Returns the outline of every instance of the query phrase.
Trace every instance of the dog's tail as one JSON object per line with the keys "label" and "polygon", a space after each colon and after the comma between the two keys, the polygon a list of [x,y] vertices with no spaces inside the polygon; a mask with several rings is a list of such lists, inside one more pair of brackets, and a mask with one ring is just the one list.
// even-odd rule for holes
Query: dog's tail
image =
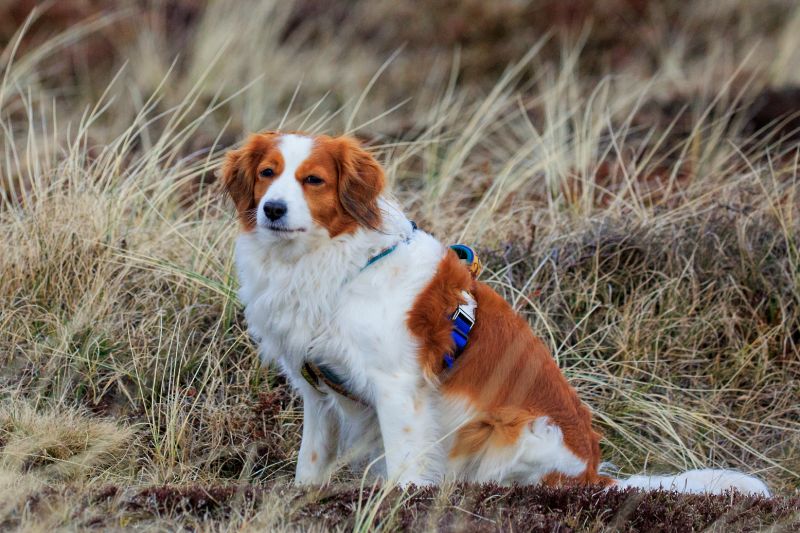
{"label": "dog's tail", "polygon": [[729,490],[736,490],[744,494],[767,496],[771,495],[766,483],[756,477],[733,470],[717,469],[696,469],[673,475],[634,475],[624,479],[615,479],[612,485],[622,489],[632,487],[647,490],[655,490],[659,489],[672,490],[683,493],[693,493],[720,494]]}

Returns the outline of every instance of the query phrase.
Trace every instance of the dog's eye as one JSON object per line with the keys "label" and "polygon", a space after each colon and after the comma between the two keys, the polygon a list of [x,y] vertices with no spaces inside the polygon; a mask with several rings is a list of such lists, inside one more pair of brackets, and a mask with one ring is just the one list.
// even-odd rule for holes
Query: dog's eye
{"label": "dog's eye", "polygon": [[320,177],[313,175],[309,175],[304,178],[304,183],[311,185],[320,185],[324,184],[324,179],[323,181]]}
{"label": "dog's eye", "polygon": [[268,178],[274,176],[274,173],[273,169],[269,168],[265,168],[259,172],[259,176],[266,178]]}

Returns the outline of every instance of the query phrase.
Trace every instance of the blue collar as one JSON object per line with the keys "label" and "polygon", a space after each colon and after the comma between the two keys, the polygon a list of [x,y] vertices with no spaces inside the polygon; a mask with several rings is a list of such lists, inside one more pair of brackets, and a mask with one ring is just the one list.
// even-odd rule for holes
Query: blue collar
{"label": "blue collar", "polygon": [[376,262],[394,252],[401,243],[409,243],[414,233],[417,229],[417,225],[414,221],[410,221],[412,228],[411,232],[404,240],[397,243],[389,247],[382,250],[377,254],[371,257],[361,269],[361,271],[365,270],[371,265]]}

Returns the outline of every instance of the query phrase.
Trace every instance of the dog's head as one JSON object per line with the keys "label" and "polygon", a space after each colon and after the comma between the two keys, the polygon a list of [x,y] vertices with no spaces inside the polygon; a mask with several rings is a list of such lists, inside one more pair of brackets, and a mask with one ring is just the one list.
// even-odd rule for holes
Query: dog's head
{"label": "dog's head", "polygon": [[221,173],[223,185],[235,203],[243,232],[257,231],[279,239],[296,239],[308,235],[327,235],[330,239],[345,233],[355,232],[359,227],[378,229],[382,220],[377,200],[384,187],[384,173],[377,161],[352,137],[309,136],[292,133],[268,132],[250,135],[242,148],[228,152]]}

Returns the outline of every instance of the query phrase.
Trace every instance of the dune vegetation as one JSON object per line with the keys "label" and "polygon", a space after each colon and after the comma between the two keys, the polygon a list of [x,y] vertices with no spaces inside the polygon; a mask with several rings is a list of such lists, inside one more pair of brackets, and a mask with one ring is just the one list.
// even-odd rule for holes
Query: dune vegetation
{"label": "dune vegetation", "polygon": [[[24,0],[0,4],[0,529],[51,530],[60,528],[249,530],[500,529],[581,530],[793,529],[800,524],[800,6],[791,0],[647,1],[356,1],[63,1],[40,5]],[[486,268],[481,276],[526,316],[595,415],[605,457],[622,475],[710,466],[735,468],[764,478],[777,496],[773,499],[568,489],[451,486],[403,490],[371,485],[343,469],[328,488],[298,489],[291,485],[302,420],[299,402],[276,372],[260,366],[237,300],[231,250],[237,230],[234,208],[221,193],[215,174],[224,152],[253,130],[286,129],[358,136],[384,164],[394,194],[420,226],[446,242],[466,242],[478,248]]]}

